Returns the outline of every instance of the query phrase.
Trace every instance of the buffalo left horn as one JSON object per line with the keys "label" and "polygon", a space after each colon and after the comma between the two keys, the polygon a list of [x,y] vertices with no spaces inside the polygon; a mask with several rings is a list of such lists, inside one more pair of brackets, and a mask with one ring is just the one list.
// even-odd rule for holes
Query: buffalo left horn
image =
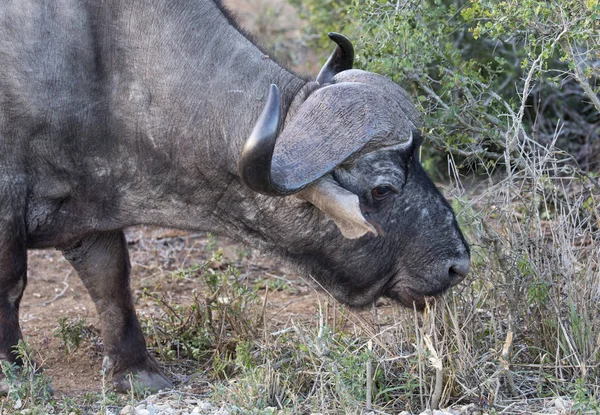
{"label": "buffalo left horn", "polygon": [[342,34],[331,32],[327,36],[338,45],[321,70],[316,79],[319,84],[331,83],[334,76],[339,73],[346,70],[352,69],[354,60],[354,49],[350,40]]}

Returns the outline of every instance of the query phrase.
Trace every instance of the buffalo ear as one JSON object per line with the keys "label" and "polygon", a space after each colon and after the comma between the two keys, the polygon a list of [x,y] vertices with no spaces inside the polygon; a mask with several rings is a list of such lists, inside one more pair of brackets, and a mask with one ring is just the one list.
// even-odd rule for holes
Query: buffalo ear
{"label": "buffalo ear", "polygon": [[358,197],[353,193],[341,187],[329,176],[325,176],[299,192],[296,196],[311,203],[320,210],[327,214],[334,222],[345,238],[352,239],[360,238],[368,233],[378,236],[378,232],[374,226],[366,220],[362,214]]}
{"label": "buffalo ear", "polygon": [[352,68],[354,59],[354,49],[352,44],[348,38],[341,34],[333,32],[328,33],[330,39],[334,41],[337,45],[336,49],[334,51],[330,56],[318,75],[316,81],[320,84],[331,83],[334,76],[341,72]]}

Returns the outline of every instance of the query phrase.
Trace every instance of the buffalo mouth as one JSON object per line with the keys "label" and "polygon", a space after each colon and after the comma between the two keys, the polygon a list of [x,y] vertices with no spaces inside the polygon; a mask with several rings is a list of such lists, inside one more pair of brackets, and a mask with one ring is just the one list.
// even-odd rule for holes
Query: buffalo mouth
{"label": "buffalo mouth", "polygon": [[399,303],[406,308],[415,309],[418,311],[423,311],[428,303],[433,301],[444,293],[450,286],[450,285],[430,290],[423,291],[414,289],[402,284],[402,282],[397,282],[387,290],[384,293],[385,296]]}

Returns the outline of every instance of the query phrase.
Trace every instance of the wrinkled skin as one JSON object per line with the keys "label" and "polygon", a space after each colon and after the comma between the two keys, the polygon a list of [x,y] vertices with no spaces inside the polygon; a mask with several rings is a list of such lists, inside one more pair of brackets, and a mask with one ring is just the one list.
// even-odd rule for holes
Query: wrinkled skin
{"label": "wrinkled skin", "polygon": [[[118,390],[128,390],[130,373],[139,387],[158,389],[172,386],[147,351],[135,312],[129,286],[130,264],[122,228],[142,224],[208,231],[225,235],[285,259],[314,278],[341,302],[360,307],[373,303],[379,296],[388,296],[407,306],[423,307],[425,296],[436,295],[462,279],[468,271],[469,251],[448,204],[426,176],[417,159],[419,145],[418,116],[405,91],[385,78],[359,71],[325,72],[320,84],[304,80],[269,59],[236,28],[219,5],[209,0],[151,0],[140,2],[117,0],[6,0],[0,3],[0,360],[16,361],[12,349],[21,336],[17,311],[26,285],[26,249],[58,247],[78,272],[100,314],[105,355],[103,368],[112,372]],[[274,166],[287,155],[300,156],[284,173],[300,171],[301,166],[326,165],[309,186],[282,198],[260,194],[244,185],[237,170],[241,150],[259,118],[270,83],[280,86],[282,118],[282,152],[276,148]],[[373,231],[346,231],[332,219],[353,198],[357,200],[353,213]],[[332,193],[321,193],[319,209],[306,194],[317,183],[328,183],[343,199],[330,198]]]}

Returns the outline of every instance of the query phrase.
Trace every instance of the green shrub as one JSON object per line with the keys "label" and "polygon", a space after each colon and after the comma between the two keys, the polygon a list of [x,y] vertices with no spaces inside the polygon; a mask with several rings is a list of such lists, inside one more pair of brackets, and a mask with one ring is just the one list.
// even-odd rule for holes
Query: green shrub
{"label": "green shrub", "polygon": [[79,348],[85,339],[92,339],[98,337],[98,331],[91,326],[87,324],[85,318],[71,319],[64,317],[58,318],[58,326],[54,331],[54,335],[61,340],[61,348],[64,350],[65,354],[71,354]]}
{"label": "green shrub", "polygon": [[[322,50],[326,32],[345,30],[357,45],[357,66],[389,76],[413,93],[424,115],[426,138],[438,149],[452,153],[467,165],[493,168],[498,161],[524,167],[522,149],[526,146],[528,156],[539,153],[538,143],[547,147],[555,144],[568,151],[585,170],[595,170],[600,164],[600,133],[596,123],[600,120],[600,101],[597,96],[599,90],[600,34],[598,19],[600,7],[597,1],[562,0],[558,2],[537,1],[513,2],[446,0],[424,1],[358,0],[348,3],[319,0],[308,0],[300,3],[309,18],[309,39],[319,39],[316,45]],[[438,153],[435,161],[429,163],[430,172],[434,172],[441,159]]]}
{"label": "green shrub", "polygon": [[192,304],[182,304],[174,303],[165,295],[157,295],[145,290],[145,295],[156,303],[161,311],[159,316],[141,318],[142,327],[147,336],[148,346],[152,348],[164,359],[191,359],[198,360],[221,355],[227,356],[233,353],[238,343],[256,337],[256,327],[260,327],[261,317],[256,289],[249,287],[241,280],[239,271],[233,267],[228,267],[223,270],[212,268],[212,264],[222,260],[222,251],[217,251],[211,259],[175,272],[173,278],[191,278],[198,281],[198,288],[193,290]]}

